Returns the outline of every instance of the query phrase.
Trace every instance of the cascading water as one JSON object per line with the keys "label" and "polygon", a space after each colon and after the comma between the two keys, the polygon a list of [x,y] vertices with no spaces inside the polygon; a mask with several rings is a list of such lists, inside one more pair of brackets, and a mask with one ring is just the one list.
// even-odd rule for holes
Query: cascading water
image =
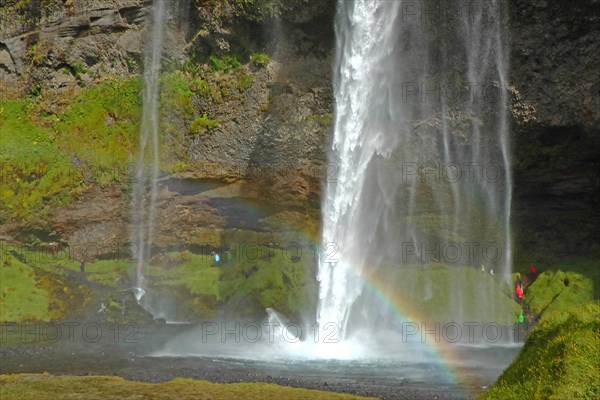
{"label": "cascading water", "polygon": [[[143,270],[144,263],[150,254],[155,213],[155,206],[157,195],[157,184],[159,156],[159,90],[161,64],[166,14],[166,0],[154,0],[153,6],[151,35],[145,49],[143,103],[137,174],[133,194],[133,203],[134,247],[132,251],[138,260],[136,271],[136,288],[144,288]],[[147,188],[150,184],[149,201],[147,197]]]}
{"label": "cascading water", "polygon": [[[410,268],[425,267],[433,262],[454,269],[448,276],[446,293],[429,293],[425,299],[410,292],[400,294],[416,303],[425,303],[433,296],[445,296],[445,321],[485,320],[491,316],[511,313],[501,307],[485,285],[467,283],[473,279],[473,271],[482,267],[486,273],[476,280],[493,279],[499,293],[511,274],[511,235],[510,231],[511,181],[506,82],[507,58],[505,26],[505,4],[501,2],[439,1],[407,1],[339,0],[336,26],[337,50],[334,72],[336,107],[333,140],[330,157],[338,172],[334,180],[327,183],[322,208],[322,247],[327,255],[320,258],[318,273],[320,287],[317,321],[322,326],[330,322],[338,326],[340,339],[349,339],[356,331],[368,329],[372,334],[391,318],[365,290],[365,285],[385,270],[379,281],[400,276]],[[420,285],[429,285],[428,276],[418,277]],[[395,290],[391,281],[388,290]]]}

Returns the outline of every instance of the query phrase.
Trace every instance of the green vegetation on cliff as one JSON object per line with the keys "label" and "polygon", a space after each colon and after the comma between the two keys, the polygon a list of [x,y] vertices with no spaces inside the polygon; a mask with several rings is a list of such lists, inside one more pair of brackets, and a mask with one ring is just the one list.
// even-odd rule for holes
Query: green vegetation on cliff
{"label": "green vegetation on cliff", "polygon": [[271,21],[275,19],[306,21],[326,12],[332,14],[335,9],[335,2],[325,1],[296,0],[195,0],[198,7],[204,9],[217,19],[236,18],[244,19],[249,21],[262,23]]}
{"label": "green vegetation on cliff", "polygon": [[0,220],[11,220],[32,221],[43,220],[52,206],[65,206],[95,183],[105,186],[117,182],[126,183],[126,164],[131,162],[136,145],[139,126],[141,82],[138,78],[125,80],[108,79],[88,90],[61,94],[65,96],[73,95],[63,109],[57,109],[55,102],[65,100],[52,98],[51,94],[42,94],[40,98],[0,102],[0,129],[2,133],[0,156],[2,180]]}
{"label": "green vegetation on cliff", "polygon": [[56,138],[48,129],[38,125],[31,121],[27,109],[27,103],[18,101],[11,101],[0,104],[0,129],[1,133],[0,146],[0,182],[2,183],[0,193],[0,221],[5,221],[11,218],[25,220],[44,218],[50,206],[58,204],[65,205],[70,201],[70,192],[76,188],[77,184],[74,180],[68,156],[65,152],[59,151],[56,144]]}
{"label": "green vegetation on cliff", "polygon": [[142,84],[140,78],[132,78],[124,80],[112,79],[106,80],[76,96],[63,114],[58,117],[58,121],[55,127],[58,133],[57,139],[62,150],[75,155],[82,161],[100,170],[111,170],[115,172],[115,165],[124,165],[132,160],[136,149],[139,133],[139,122],[141,115],[141,94]]}
{"label": "green vegetation on cliff", "polygon": [[[3,185],[0,191],[0,221],[44,221],[53,206],[65,206],[96,184],[105,187],[112,185],[128,186],[138,171],[136,152],[138,145],[142,104],[142,81],[140,77],[121,78],[108,76],[83,88],[78,87],[55,91],[40,88],[33,97],[0,102],[0,172]],[[210,132],[221,123],[214,115],[217,107],[230,100],[243,101],[243,95],[254,83],[254,76],[234,56],[211,57],[209,64],[195,64],[190,61],[180,69],[168,70],[161,75],[161,148],[161,170],[180,172],[188,169],[186,156],[177,150],[184,146],[190,135],[201,136]],[[257,62],[268,63],[268,56],[260,55]]]}
{"label": "green vegetation on cliff", "polygon": [[61,251],[54,252],[50,249],[38,247],[30,250],[0,242],[0,321],[18,322],[31,320],[46,321],[81,317],[87,306],[97,301],[101,294],[90,287],[99,285],[115,289],[126,287],[131,264],[126,260],[101,260],[86,263],[85,274],[79,273],[80,263],[67,254]]}
{"label": "green vegetation on cliff", "polygon": [[[283,249],[247,244],[231,252],[229,256],[221,254],[221,263],[216,267],[212,255],[194,254],[188,251],[169,253],[157,256],[145,268],[144,274],[152,292],[159,297],[163,295],[175,298],[179,306],[175,317],[184,320],[202,320],[216,317],[220,311],[253,317],[262,318],[265,314],[265,308],[271,307],[291,317],[296,315],[308,305],[313,303],[316,295],[314,284],[309,277],[305,258],[297,259]],[[80,273],[80,263],[69,254],[60,251],[54,254],[47,249],[40,248],[28,250],[0,243],[0,321],[18,322],[28,320],[48,321],[54,319],[77,318],[85,305],[97,305],[112,293],[130,288],[129,279],[136,263],[129,260],[98,260],[86,263],[85,273]]]}

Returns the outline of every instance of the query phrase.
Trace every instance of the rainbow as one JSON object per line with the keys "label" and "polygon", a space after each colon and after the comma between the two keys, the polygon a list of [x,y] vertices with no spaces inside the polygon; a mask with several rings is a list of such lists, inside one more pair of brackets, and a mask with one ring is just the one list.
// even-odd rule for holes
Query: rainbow
{"label": "rainbow", "polygon": [[[366,289],[366,294],[371,296],[383,307],[385,307],[392,312],[395,317],[397,323],[416,322],[428,321],[428,318],[424,317],[403,294],[393,290],[389,283],[375,273],[365,276],[363,289]],[[467,391],[476,388],[480,388],[483,384],[479,378],[462,370],[459,366],[461,359],[456,351],[456,347],[442,339],[438,341],[434,340],[419,341],[422,345],[424,350],[443,368],[446,376],[450,381],[458,385]]]}
{"label": "rainbow", "polygon": [[[414,302],[409,301],[402,293],[394,290],[386,280],[375,272],[368,274],[362,273],[364,283],[363,294],[372,297],[380,306],[384,307],[394,315],[395,321],[398,325],[408,322],[420,322],[429,320],[414,306]],[[442,339],[438,341],[434,340],[418,341],[422,348],[442,369],[448,381],[455,384],[466,392],[471,391],[476,388],[481,388],[483,384],[479,378],[461,368],[461,359],[452,343],[448,342]],[[315,232],[309,232],[298,227],[290,226],[290,230],[296,234],[301,241],[317,244]],[[247,208],[249,212],[258,212],[255,202],[245,201],[237,196],[232,198],[239,201],[239,205]],[[305,257],[313,257],[315,253],[309,252]]]}

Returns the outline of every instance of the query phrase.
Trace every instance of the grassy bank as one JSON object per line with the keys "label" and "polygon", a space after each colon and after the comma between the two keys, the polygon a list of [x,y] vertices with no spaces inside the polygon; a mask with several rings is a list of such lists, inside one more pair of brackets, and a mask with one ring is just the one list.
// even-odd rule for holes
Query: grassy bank
{"label": "grassy bank", "polygon": [[[217,267],[211,255],[195,254],[188,251],[170,252],[155,256],[146,266],[144,272],[150,292],[158,302],[166,297],[177,305],[171,318],[181,320],[199,320],[216,317],[218,313],[261,318],[269,306],[291,319],[298,318],[303,311],[315,309],[318,289],[315,274],[314,251],[304,248],[300,256],[288,250],[256,245],[252,242],[221,255],[221,262]],[[127,260],[99,260],[87,263],[85,273],[79,273],[79,262],[60,252],[54,256],[19,248],[17,254],[11,246],[2,246],[0,256],[3,263],[0,304],[0,320],[17,322],[30,319],[46,321],[53,319],[74,318],[70,313],[81,308],[75,306],[83,301],[82,296],[87,296],[87,304],[100,303],[99,297],[128,287],[135,264]],[[403,301],[412,304],[419,316],[431,321],[486,320],[512,326],[522,309],[506,292],[510,290],[500,277],[483,274],[473,267],[454,267],[437,265],[424,268],[388,266],[380,271],[381,290],[403,296]],[[463,297],[461,315],[454,315],[452,301],[455,288],[459,286]]]}
{"label": "grassy bank", "polygon": [[[227,254],[222,254],[222,261],[217,267],[211,255],[194,254],[188,251],[166,253],[155,257],[145,268],[144,273],[151,291],[159,298],[163,296],[171,297],[180,305],[174,318],[197,320],[215,317],[220,310],[246,316],[262,316],[266,307],[272,307],[289,316],[294,316],[306,307],[314,307],[315,287],[309,276],[306,257],[296,260],[282,250],[263,246],[252,245],[232,251],[228,260]],[[80,273],[80,263],[64,252],[53,253],[13,246],[0,242],[0,321],[17,322],[31,320],[46,321],[80,317],[73,312],[83,312],[83,305],[99,304],[101,297],[128,287],[136,263],[125,260],[98,260],[86,263],[85,273]]]}
{"label": "grassy bank", "polygon": [[511,399],[554,399],[558,400],[569,399],[584,399],[594,400],[600,398],[600,308],[597,303],[588,303],[587,305],[565,311],[556,311],[546,315],[527,338],[524,346],[518,357],[504,372],[493,387],[479,398],[480,400]]}
{"label": "grassy bank", "polygon": [[587,257],[569,260],[547,267],[539,267],[539,274],[525,293],[525,299],[536,318],[541,318],[539,323],[527,338],[523,348],[517,358],[504,372],[493,387],[480,398],[485,400],[533,399],[600,399],[600,306],[598,293],[600,281],[600,272],[597,255]]}
{"label": "grassy bank", "polygon": [[129,381],[116,377],[86,377],[39,375],[33,374],[22,374],[20,375],[0,375],[0,397],[5,400],[29,398],[53,400],[63,398],[83,398],[91,400],[122,399],[208,399],[212,400],[227,399],[274,399],[289,400],[336,399],[340,400],[349,399],[367,399],[363,397],[312,390],[285,387],[273,384],[261,383],[250,383],[218,384],[188,379],[178,379],[168,382],[156,384]]}

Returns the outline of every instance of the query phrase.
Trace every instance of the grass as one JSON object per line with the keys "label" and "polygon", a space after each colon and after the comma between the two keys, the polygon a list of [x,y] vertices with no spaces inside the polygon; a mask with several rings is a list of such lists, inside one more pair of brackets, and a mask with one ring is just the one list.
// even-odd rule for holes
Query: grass
{"label": "grass", "polygon": [[221,299],[227,302],[228,306],[238,312],[243,312],[247,315],[264,315],[264,311],[268,306],[288,316],[294,316],[311,303],[310,294],[310,281],[307,275],[306,258],[294,259],[292,252],[287,252],[281,249],[271,248],[264,246],[240,246],[233,256],[235,261],[230,265],[222,264],[219,288]]}
{"label": "grass", "polygon": [[193,118],[194,110],[192,101],[194,93],[190,88],[190,83],[188,77],[180,71],[167,72],[161,76],[161,83],[162,87],[161,94],[161,108],[163,112],[163,117],[167,117],[169,113],[177,112],[180,118],[187,122]]}
{"label": "grass", "polygon": [[271,60],[268,54],[264,53],[256,52],[258,53],[252,53],[250,56],[250,61],[257,66],[262,67],[268,65]]}
{"label": "grass", "polygon": [[[105,188],[114,184],[128,186],[139,166],[135,166],[142,109],[142,81],[141,77],[121,78],[109,76],[85,88],[76,88],[72,91],[54,92],[47,88],[38,87],[34,98],[0,102],[0,222],[17,221],[38,223],[44,220],[54,206],[65,207],[95,184]],[[201,135],[217,127],[220,121],[213,116],[213,110],[225,101],[233,99],[243,100],[242,94],[254,85],[254,76],[232,55],[219,57],[212,55],[205,66],[196,66],[193,72],[178,69],[161,74],[161,136],[170,139],[161,141],[161,170],[173,170],[187,163],[177,154],[173,154],[173,143],[186,143],[185,132]],[[85,73],[85,66],[77,64],[68,70],[77,74]],[[265,57],[256,52],[255,62],[265,62]]]}
{"label": "grass", "polygon": [[[32,249],[26,249],[21,247],[16,250],[21,257],[25,260],[28,266],[36,269],[54,274],[58,276],[64,276],[67,271],[76,272],[80,271],[80,260],[73,259],[68,249],[59,251],[54,255],[41,247]],[[87,261],[85,267],[86,279],[101,284],[109,286],[115,286],[125,281],[127,272],[131,270],[131,263],[126,259],[110,259],[106,260]],[[3,256],[8,260],[14,260],[18,262],[11,254],[4,252]],[[3,248],[8,249],[12,247],[4,245]]]}
{"label": "grass", "polygon": [[35,101],[27,100],[0,102],[0,128],[1,132],[0,155],[2,187],[0,191],[0,220],[42,221],[53,206],[65,206],[86,190],[88,182],[96,182],[103,186],[125,180],[127,173],[125,166],[131,159],[131,154],[135,152],[139,130],[141,82],[137,77],[125,80],[109,79],[74,96],[64,110],[51,110],[47,103],[56,100],[42,96]]}
{"label": "grass", "polygon": [[547,304],[551,308],[566,308],[584,303],[592,299],[600,299],[600,254],[591,254],[584,257],[571,258],[550,266],[538,266],[539,276],[534,284],[529,288],[527,302],[540,313]]}
{"label": "grass", "polygon": [[557,400],[568,399],[581,399],[594,400],[600,398],[600,307],[597,302],[591,302],[585,305],[565,311],[554,311],[545,315],[540,324],[536,326],[528,337],[517,359],[506,369],[492,388],[481,396],[479,400],[524,399],[553,399]]}
{"label": "grass", "polygon": [[[146,266],[145,274],[154,289],[164,294],[177,293],[178,301],[193,303],[202,308],[203,313],[211,315],[222,309],[248,316],[261,316],[266,308],[271,307],[290,317],[298,316],[302,310],[310,309],[316,299],[316,283],[310,278],[311,270],[315,268],[313,255],[310,250],[304,248],[303,257],[294,258],[295,249],[279,249],[274,247],[239,244],[231,253],[232,261],[228,264],[226,254],[221,254],[221,264],[215,267],[212,255],[193,254],[189,252],[172,252],[167,255],[170,263],[156,261]],[[421,315],[433,321],[483,320],[508,325],[514,323],[521,309],[504,291],[499,279],[481,273],[476,269],[439,266],[423,271],[418,268],[384,268],[382,281],[390,285],[388,289],[400,293],[410,293],[408,300]],[[64,280],[66,272],[79,272],[79,260],[73,260],[65,253],[55,256],[45,253],[19,249],[27,264],[22,266],[28,271],[38,270],[52,274],[58,280]],[[100,260],[86,263],[85,280],[117,288],[126,284],[128,275],[132,268],[128,260]],[[456,283],[463,293],[463,314],[454,316],[450,301]],[[28,315],[43,315],[39,311],[29,310],[33,303],[24,303],[11,314],[11,320],[19,321]],[[10,275],[3,281],[11,287],[23,277]],[[48,282],[41,288],[53,292],[57,283]],[[11,262],[21,263],[5,251],[4,257]],[[76,282],[67,281],[59,286],[76,286]],[[34,281],[30,281],[29,287],[36,287]],[[60,309],[69,310],[68,304]],[[491,307],[479,307],[485,303]]]}
{"label": "grass", "polygon": [[266,398],[286,400],[339,399],[366,399],[357,396],[312,390],[287,387],[264,383],[245,383],[221,384],[178,378],[168,382],[155,384],[129,381],[116,377],[99,376],[89,377],[63,376],[53,376],[45,374],[21,374],[17,375],[0,375],[0,397],[5,400],[28,398],[53,400],[61,398],[84,398],[92,400],[121,399],[204,399],[208,400],[233,399],[261,400]]}
{"label": "grass", "polygon": [[240,63],[235,56],[230,55],[226,55],[219,57],[215,55],[211,55],[209,58],[209,62],[211,67],[213,71],[221,71],[227,73],[238,69],[241,67],[241,63]]}
{"label": "grass", "polygon": [[[392,292],[401,297],[403,301],[409,303],[417,311],[419,316],[436,322],[479,321],[492,322],[502,325],[510,326],[516,323],[518,316],[522,310],[520,305],[513,300],[509,287],[504,284],[500,276],[493,276],[487,273],[482,273],[479,269],[471,267],[449,266],[437,263],[431,263],[422,269],[418,266],[398,268],[394,266],[386,266],[384,270],[375,274],[379,277],[375,280],[381,283],[380,290]],[[460,298],[460,308],[453,302]]]}
{"label": "grass", "polygon": [[115,164],[124,165],[131,161],[131,155],[136,151],[139,132],[139,123],[141,116],[141,95],[142,83],[140,78],[123,79],[109,79],[86,91],[77,96],[63,114],[59,118],[56,128],[59,133],[57,138],[60,148],[72,154],[76,154],[78,159],[98,169],[114,171]]}
{"label": "grass", "polygon": [[600,398],[600,307],[598,291],[600,272],[596,255],[566,260],[550,267],[538,266],[539,277],[527,289],[524,298],[534,313],[542,319],[527,338],[519,355],[500,377],[495,385],[480,398],[485,400],[490,399],[595,399]]}
{"label": "grass", "polygon": [[218,125],[218,120],[208,118],[206,114],[199,117],[195,117],[189,128],[190,134],[198,135],[202,134],[208,130]]}
{"label": "grass", "polygon": [[146,274],[159,280],[155,283],[159,286],[179,286],[187,288],[192,295],[204,295],[215,296],[218,300],[219,296],[218,285],[219,269],[213,266],[212,257],[205,255],[196,255],[189,252],[183,252],[181,253],[170,253],[169,256],[173,259],[182,261],[181,263],[173,267],[167,269],[163,267],[153,266],[148,267]]}
{"label": "grass", "polygon": [[58,204],[65,205],[69,203],[71,198],[69,192],[78,186],[79,182],[73,179],[73,174],[67,153],[58,149],[55,138],[51,135],[49,129],[39,126],[32,122],[28,114],[28,103],[24,101],[8,101],[0,104],[0,150],[1,178],[0,201],[2,205],[0,209],[0,220],[6,220],[10,218],[20,219],[25,221],[44,217],[48,211],[50,206]]}
{"label": "grass", "polygon": [[559,271],[546,271],[540,274],[536,281],[528,290],[526,296],[526,300],[534,313],[539,315],[547,311],[553,311],[558,310],[563,311],[571,309],[589,302],[593,299],[594,286],[592,280],[584,275],[576,272],[557,270]]}
{"label": "grass", "polygon": [[47,291],[38,288],[34,269],[13,257],[7,257],[3,255],[0,270],[0,321],[16,321],[39,320],[47,321],[51,318],[48,309],[48,305],[49,297]]}
{"label": "grass", "polygon": [[247,316],[264,315],[265,308],[272,307],[287,315],[294,315],[311,302],[308,288],[310,284],[304,263],[299,260],[292,260],[290,255],[281,250],[262,246],[241,246],[231,252],[232,263],[227,263],[225,254],[221,254],[220,266],[214,266],[213,255],[201,255],[188,252],[174,252],[167,255],[175,265],[169,266],[151,265],[146,268],[146,275],[153,280],[156,287],[169,287],[173,290],[184,287],[189,293],[190,301],[202,302],[209,307],[223,307]]}
{"label": "grass", "polygon": [[[98,260],[94,262],[86,262],[85,275],[81,275],[81,280],[73,279],[73,273],[80,272],[80,262],[69,257],[68,253],[58,252],[55,256],[46,251],[15,248],[2,243],[0,259],[0,321],[19,322],[33,320],[46,321],[77,316],[91,299],[91,293],[86,282],[91,282],[115,288],[120,288],[127,283],[127,274],[132,268],[128,260]],[[16,252],[19,258],[12,253]]]}
{"label": "grass", "polygon": [[[126,260],[114,260],[98,260],[94,262],[85,263],[85,271],[87,274],[87,279],[96,283],[108,286],[124,285],[127,281],[127,273],[132,270],[132,266],[130,262]],[[80,263],[77,263],[77,268],[79,268]]]}

